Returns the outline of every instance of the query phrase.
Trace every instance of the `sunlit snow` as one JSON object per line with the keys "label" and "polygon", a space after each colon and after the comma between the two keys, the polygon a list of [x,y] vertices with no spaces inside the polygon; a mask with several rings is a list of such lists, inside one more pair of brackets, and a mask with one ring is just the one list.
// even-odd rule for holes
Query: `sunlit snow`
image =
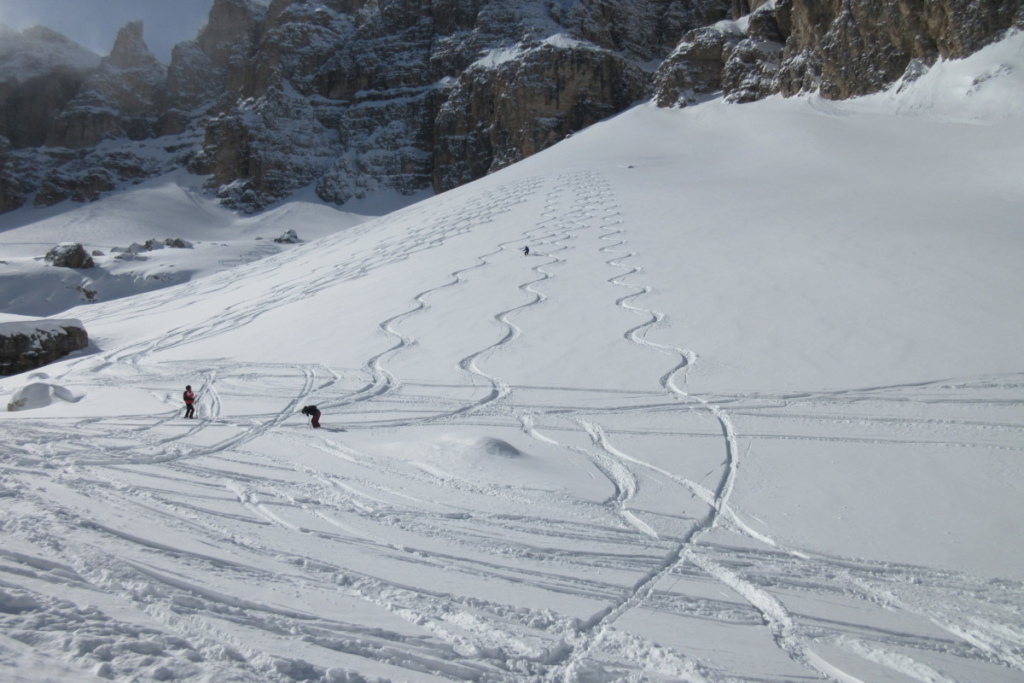
{"label": "sunlit snow", "polygon": [[[6,312],[81,319],[92,347],[43,370],[0,380],[2,403],[28,396],[22,410],[0,413],[0,679],[18,681],[849,681],[1024,682],[1024,276],[1023,33],[961,62],[944,64],[886,94],[845,103],[807,97],[736,106],[713,102],[677,111],[643,105],[485,179],[375,218],[299,200],[247,219],[220,210],[180,176],[169,176],[84,207],[63,207],[34,222],[30,208],[0,218],[0,300]],[[58,284],[84,273],[60,273],[40,260],[50,245],[70,239],[102,252],[94,304]],[[194,248],[147,251],[145,261],[113,260],[110,248],[177,236]],[[198,391],[198,420],[183,420],[184,385]],[[299,410],[314,403],[324,414],[314,431]],[[272,242],[290,228],[305,241],[297,246]]]}

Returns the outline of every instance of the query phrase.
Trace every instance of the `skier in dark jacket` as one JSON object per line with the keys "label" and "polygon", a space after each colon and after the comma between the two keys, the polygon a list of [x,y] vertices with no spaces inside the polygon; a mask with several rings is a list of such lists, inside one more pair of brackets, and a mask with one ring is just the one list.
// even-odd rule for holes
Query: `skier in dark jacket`
{"label": "skier in dark jacket", "polygon": [[525,256],[527,256],[530,254],[530,250],[529,246],[524,246],[522,250]]}
{"label": "skier in dark jacket", "polygon": [[301,413],[312,418],[311,423],[313,428],[320,428],[319,419],[322,413],[316,406],[310,405],[302,408]]}
{"label": "skier in dark jacket", "polygon": [[195,396],[190,385],[187,385],[183,394],[183,400],[186,406],[185,418],[195,418],[195,410],[194,406]]}

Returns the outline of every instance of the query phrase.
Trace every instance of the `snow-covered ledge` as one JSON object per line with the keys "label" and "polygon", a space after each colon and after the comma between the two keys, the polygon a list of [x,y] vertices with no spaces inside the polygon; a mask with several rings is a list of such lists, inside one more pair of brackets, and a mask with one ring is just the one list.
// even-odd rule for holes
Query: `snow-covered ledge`
{"label": "snow-covered ledge", "polygon": [[37,368],[53,362],[77,350],[85,348],[89,342],[87,333],[82,322],[76,319],[21,319],[8,322],[0,322],[0,375],[4,376],[16,374]]}

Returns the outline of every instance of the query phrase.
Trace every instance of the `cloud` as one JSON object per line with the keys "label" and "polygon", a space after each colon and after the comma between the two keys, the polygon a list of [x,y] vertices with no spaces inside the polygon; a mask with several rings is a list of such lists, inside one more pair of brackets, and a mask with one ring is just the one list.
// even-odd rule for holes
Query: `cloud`
{"label": "cloud", "polygon": [[206,22],[213,0],[34,0],[30,3],[23,0],[0,0],[0,21],[14,28],[21,29],[40,24],[60,32],[101,56],[110,52],[119,29],[130,21],[141,19],[145,25],[145,39],[150,48],[162,61],[169,62],[172,46],[179,42],[195,38],[200,27]]}

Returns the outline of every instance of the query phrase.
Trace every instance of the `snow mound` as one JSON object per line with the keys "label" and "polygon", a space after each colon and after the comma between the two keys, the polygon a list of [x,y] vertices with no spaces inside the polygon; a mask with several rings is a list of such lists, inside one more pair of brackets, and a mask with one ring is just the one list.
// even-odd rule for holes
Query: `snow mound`
{"label": "snow mound", "polygon": [[507,458],[518,458],[524,455],[520,450],[510,443],[499,438],[491,437],[479,437],[477,438],[454,439],[449,443],[453,449],[466,454],[477,454]]}
{"label": "snow mound", "polygon": [[40,609],[42,606],[40,602],[29,596],[21,595],[16,595],[0,589],[0,613],[7,614],[20,614]]}
{"label": "snow mound", "polygon": [[[45,381],[34,381],[14,391],[7,406],[7,411],[19,411],[37,409],[51,405],[57,400],[73,403],[80,401],[85,395],[77,395],[65,387]],[[29,379],[46,379],[46,374],[32,374]]]}

